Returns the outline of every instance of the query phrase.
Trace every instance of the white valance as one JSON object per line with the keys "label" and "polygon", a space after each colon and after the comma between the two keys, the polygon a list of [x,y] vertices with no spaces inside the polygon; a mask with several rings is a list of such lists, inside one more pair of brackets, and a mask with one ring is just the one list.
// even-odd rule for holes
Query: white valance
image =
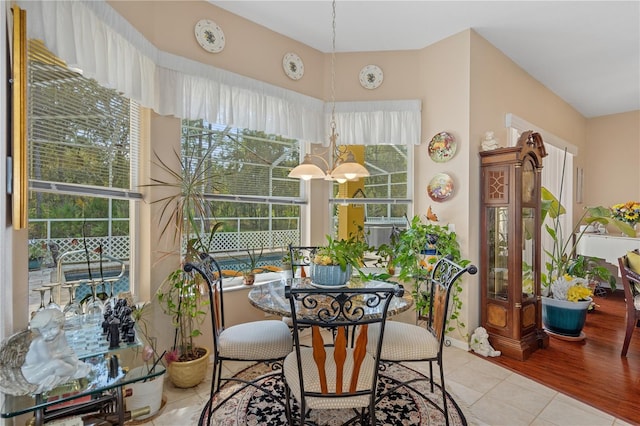
{"label": "white valance", "polygon": [[[417,100],[409,100],[405,101],[337,102],[335,106],[335,114],[336,130],[339,135],[338,143],[344,145],[419,144],[421,127],[421,102]],[[331,104],[326,104],[325,108],[330,116]],[[328,137],[325,144],[328,145]]]}
{"label": "white valance", "polygon": [[[132,99],[162,115],[171,115],[182,118],[199,119],[230,126],[258,130],[315,143],[328,143],[327,104],[321,100],[159,50],[104,1],[31,1],[19,0],[18,5],[27,11],[28,37],[43,40],[48,48],[70,66],[80,68],[85,76],[96,79],[102,85],[119,90]],[[406,101],[348,102],[336,104],[336,122],[341,144],[407,144],[420,142],[420,100]]]}

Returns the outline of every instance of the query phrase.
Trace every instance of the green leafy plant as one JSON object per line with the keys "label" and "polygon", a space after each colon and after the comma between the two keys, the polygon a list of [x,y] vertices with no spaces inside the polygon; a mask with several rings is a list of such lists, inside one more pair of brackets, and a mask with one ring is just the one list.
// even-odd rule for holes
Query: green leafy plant
{"label": "green leafy plant", "polygon": [[552,225],[544,224],[543,227],[553,242],[551,249],[545,248],[548,259],[545,263],[545,271],[541,277],[543,287],[548,296],[555,297],[550,287],[553,282],[567,275],[575,277],[608,282],[614,291],[616,287],[616,277],[605,267],[601,266],[594,258],[575,254],[577,246],[585,232],[587,227],[580,229],[581,225],[599,223],[606,225],[613,225],[622,232],[630,236],[635,236],[635,232],[630,225],[613,217],[610,209],[602,206],[586,207],[576,225],[569,234],[565,235],[561,226],[560,217],[567,212],[558,199],[547,189],[542,186],[541,218],[543,222],[547,215],[552,219]]}
{"label": "green leafy plant", "polygon": [[326,235],[327,243],[325,246],[319,247],[314,258],[312,260],[315,264],[322,265],[340,265],[342,270],[346,270],[347,265],[351,265],[354,268],[359,271],[363,263],[364,254],[371,249],[367,243],[361,226],[357,233],[351,235],[346,239],[333,239],[330,235]]}
{"label": "green leafy plant", "polygon": [[[420,315],[428,305],[428,294],[421,285],[428,277],[437,259],[436,257],[430,257],[425,260],[424,252],[428,246],[434,246],[437,256],[450,256],[453,261],[463,266],[469,265],[470,261],[466,259],[462,259],[457,234],[447,226],[432,222],[425,223],[420,216],[414,216],[411,221],[407,220],[408,224],[407,228],[400,233],[394,248],[395,256],[394,265],[400,268],[399,277],[402,281],[413,281],[414,287],[412,293],[417,311]],[[460,279],[454,284],[451,297],[452,301],[451,314],[448,320],[448,324],[453,324],[446,329],[449,332],[457,329],[460,333],[467,327],[460,319],[460,313],[462,306],[462,301],[459,296],[462,290]]]}
{"label": "green leafy plant", "polygon": [[45,242],[41,242],[36,241],[29,244],[28,251],[28,260],[31,261],[42,260],[46,254],[47,251]]}
{"label": "green leafy plant", "polygon": [[380,277],[383,278],[389,278],[395,274],[395,265],[394,263],[397,240],[399,235],[399,230],[394,226],[390,235],[389,244],[384,243],[375,248],[375,254],[377,258],[374,266],[382,267],[387,269],[386,277]]}
{"label": "green leafy plant", "polygon": [[252,248],[244,250],[243,252],[246,252],[246,256],[241,257],[231,256],[237,262],[242,265],[242,273],[244,277],[245,284],[250,285],[254,284],[255,278],[255,274],[264,271],[258,267],[258,264],[262,258],[264,250],[264,247],[261,245],[259,249],[257,248]]}

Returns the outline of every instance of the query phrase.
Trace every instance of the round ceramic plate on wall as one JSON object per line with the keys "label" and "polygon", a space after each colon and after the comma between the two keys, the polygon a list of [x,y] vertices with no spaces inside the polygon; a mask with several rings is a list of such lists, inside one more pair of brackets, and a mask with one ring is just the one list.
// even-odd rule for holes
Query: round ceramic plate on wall
{"label": "round ceramic plate on wall", "polygon": [[304,74],[304,65],[302,59],[296,54],[291,52],[284,55],[283,60],[283,68],[286,75],[293,80],[299,80]]}
{"label": "round ceramic plate on wall", "polygon": [[213,21],[206,19],[202,19],[196,24],[194,29],[196,38],[201,47],[207,51],[213,53],[217,53],[223,50],[225,45],[225,38],[222,29]]}
{"label": "round ceramic plate on wall", "polygon": [[361,69],[359,76],[360,83],[364,88],[369,89],[375,89],[381,85],[383,81],[383,73],[380,67],[373,65],[367,65]]}
{"label": "round ceramic plate on wall", "polygon": [[429,143],[428,148],[429,155],[433,161],[441,163],[449,161],[455,154],[457,147],[455,139],[452,135],[446,132],[440,132],[433,137]]}
{"label": "round ceramic plate on wall", "polygon": [[453,179],[447,174],[443,173],[438,173],[433,177],[429,183],[427,188],[427,192],[430,198],[435,201],[440,202],[444,201],[448,199],[453,195],[454,187]]}

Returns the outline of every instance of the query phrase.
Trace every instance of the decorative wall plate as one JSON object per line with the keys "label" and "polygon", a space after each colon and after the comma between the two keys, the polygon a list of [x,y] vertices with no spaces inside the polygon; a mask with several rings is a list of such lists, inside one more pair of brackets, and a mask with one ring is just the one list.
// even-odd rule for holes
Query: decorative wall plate
{"label": "decorative wall plate", "polygon": [[213,53],[217,53],[223,50],[225,45],[225,38],[222,29],[213,21],[206,19],[201,19],[195,26],[194,32],[197,40],[201,47],[207,51]]}
{"label": "decorative wall plate", "polygon": [[381,85],[383,81],[383,74],[382,69],[375,65],[367,65],[361,69],[359,76],[360,83],[364,88],[369,89],[375,89]]}
{"label": "decorative wall plate", "polygon": [[455,139],[452,135],[446,132],[441,132],[434,136],[429,143],[428,148],[429,155],[434,162],[445,162],[450,160],[455,154],[457,146]]}
{"label": "decorative wall plate", "polygon": [[454,190],[454,186],[452,178],[448,174],[442,173],[437,173],[431,180],[428,185],[427,190],[428,194],[432,200],[440,202],[445,200],[451,197]]}
{"label": "decorative wall plate", "polygon": [[299,80],[304,74],[304,65],[302,59],[296,54],[291,52],[285,54],[283,58],[283,68],[286,75],[290,78],[294,80]]}

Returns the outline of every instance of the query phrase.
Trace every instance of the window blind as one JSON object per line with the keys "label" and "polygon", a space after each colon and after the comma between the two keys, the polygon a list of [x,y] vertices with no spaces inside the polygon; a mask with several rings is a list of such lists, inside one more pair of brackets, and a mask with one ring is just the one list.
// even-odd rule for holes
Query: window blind
{"label": "window blind", "polygon": [[212,162],[211,175],[207,180],[209,187],[204,190],[208,199],[218,199],[224,201],[291,204],[300,198],[300,185],[299,180],[286,177],[290,170],[298,164],[299,152],[299,145],[298,141],[247,129],[234,129],[200,120],[183,120],[182,133],[182,160],[194,164],[206,154],[210,157],[204,160]]}
{"label": "window blind", "polygon": [[137,105],[114,90],[102,87],[94,80],[83,77],[81,71],[68,68],[63,61],[56,57],[39,40],[30,40],[28,48],[28,103],[29,111],[28,134],[28,170],[31,189],[54,190],[59,187],[64,187],[66,193],[89,194],[106,197],[129,198],[141,198],[140,194],[133,191],[137,184],[133,170],[137,170],[138,148],[137,130],[139,109]]}

